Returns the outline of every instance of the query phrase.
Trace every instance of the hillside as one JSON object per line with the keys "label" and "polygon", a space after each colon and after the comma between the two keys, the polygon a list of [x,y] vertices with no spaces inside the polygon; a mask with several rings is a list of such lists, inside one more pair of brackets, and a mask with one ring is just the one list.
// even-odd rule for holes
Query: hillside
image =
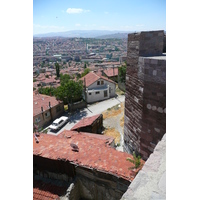
{"label": "hillside", "polygon": [[41,34],[36,34],[32,36],[35,37],[67,37],[71,38],[74,37],[91,38],[107,39],[108,38],[117,38],[121,39],[122,38],[127,38],[127,34],[129,33],[122,31],[117,31],[99,30],[72,30],[74,31],[60,32],[56,32]]}

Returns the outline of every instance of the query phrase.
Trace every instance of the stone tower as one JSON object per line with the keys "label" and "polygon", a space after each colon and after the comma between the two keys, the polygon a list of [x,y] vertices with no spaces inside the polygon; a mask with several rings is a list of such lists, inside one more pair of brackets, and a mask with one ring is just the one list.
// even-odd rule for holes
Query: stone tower
{"label": "stone tower", "polygon": [[150,32],[145,32],[130,34],[128,35],[127,58],[126,86],[125,103],[125,112],[124,135],[124,151],[131,153],[134,151],[140,154],[145,161],[153,151],[155,146],[165,133],[166,131],[166,55],[162,53],[163,51],[164,31],[148,31]]}

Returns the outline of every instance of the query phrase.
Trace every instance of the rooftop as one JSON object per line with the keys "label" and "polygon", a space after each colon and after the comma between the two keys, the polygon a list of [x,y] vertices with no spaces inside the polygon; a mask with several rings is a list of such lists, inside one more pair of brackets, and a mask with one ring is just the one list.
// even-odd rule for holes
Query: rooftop
{"label": "rooftop", "polygon": [[59,196],[63,196],[66,193],[67,187],[63,187],[55,185],[50,184],[52,183],[47,183],[42,181],[33,179],[33,200],[48,200],[53,199],[51,200],[60,199]]}
{"label": "rooftop", "polygon": [[93,122],[101,116],[101,114],[98,114],[91,117],[88,117],[84,118],[77,123],[76,125],[71,128],[72,131],[79,128],[89,126],[93,124]]}
{"label": "rooftop", "polygon": [[54,97],[49,96],[40,94],[35,94],[33,91],[33,116],[37,115],[37,114],[41,113],[41,107],[43,107],[43,111],[48,110],[49,108],[49,101],[51,105],[51,107],[57,106],[56,105],[60,104],[60,101],[56,100],[56,98]]}
{"label": "rooftop", "polygon": [[82,79],[84,85],[84,78],[85,80],[85,84],[87,88],[89,86],[98,80],[99,79],[103,79],[109,82],[115,83],[115,82],[103,76],[100,76],[93,72],[91,72],[89,73],[80,79],[81,81]]}
{"label": "rooftop", "polygon": [[104,73],[109,77],[118,76],[118,68],[111,68],[104,70]]}
{"label": "rooftop", "polygon": [[[56,136],[47,134],[40,134],[40,137],[38,137],[39,143],[36,143],[34,138],[33,141],[33,155],[38,156],[55,160],[59,159],[68,161],[73,164],[88,168],[94,169],[117,176],[126,180],[132,181],[134,179],[135,175],[132,170],[128,169],[134,165],[125,159],[128,157],[132,157],[132,155],[124,152],[120,152],[109,146],[109,145],[113,140],[114,138],[102,135],[94,134],[79,132],[65,130]],[[79,151],[73,151],[70,144],[74,144],[78,146]],[[144,160],[141,160],[141,163],[144,164]],[[137,169],[138,172],[141,168]]]}

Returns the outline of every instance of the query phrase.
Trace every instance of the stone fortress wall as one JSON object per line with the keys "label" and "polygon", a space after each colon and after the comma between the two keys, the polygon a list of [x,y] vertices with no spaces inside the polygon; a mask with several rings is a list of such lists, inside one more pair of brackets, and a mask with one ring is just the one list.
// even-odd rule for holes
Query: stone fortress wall
{"label": "stone fortress wall", "polygon": [[124,135],[124,151],[131,153],[134,151],[140,154],[144,160],[147,160],[149,156],[153,151],[156,145],[161,139],[166,132],[166,56],[162,53],[163,51],[164,31],[151,31],[147,32],[128,34],[127,59],[126,88],[125,114]]}

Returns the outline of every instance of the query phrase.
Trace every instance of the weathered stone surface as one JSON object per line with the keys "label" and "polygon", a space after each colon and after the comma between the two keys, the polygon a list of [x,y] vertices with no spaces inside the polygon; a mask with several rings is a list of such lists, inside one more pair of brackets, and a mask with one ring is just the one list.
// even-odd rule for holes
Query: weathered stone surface
{"label": "weathered stone surface", "polygon": [[129,34],[128,39],[127,61],[126,90],[125,114],[124,135],[124,150],[130,153],[133,151],[137,151],[141,154],[143,159],[147,159],[152,152],[154,148],[151,143],[157,144],[165,133],[166,131],[166,56],[162,54],[163,47],[162,47],[164,32],[162,31],[152,31],[148,32],[142,32],[139,34]]}
{"label": "weathered stone surface", "polygon": [[162,200],[166,199],[166,134],[165,134],[162,139],[157,145],[154,150],[154,151],[146,162],[142,169],[137,175],[135,179],[133,180],[125,194],[122,196],[121,200],[150,200],[148,199],[155,200]]}

